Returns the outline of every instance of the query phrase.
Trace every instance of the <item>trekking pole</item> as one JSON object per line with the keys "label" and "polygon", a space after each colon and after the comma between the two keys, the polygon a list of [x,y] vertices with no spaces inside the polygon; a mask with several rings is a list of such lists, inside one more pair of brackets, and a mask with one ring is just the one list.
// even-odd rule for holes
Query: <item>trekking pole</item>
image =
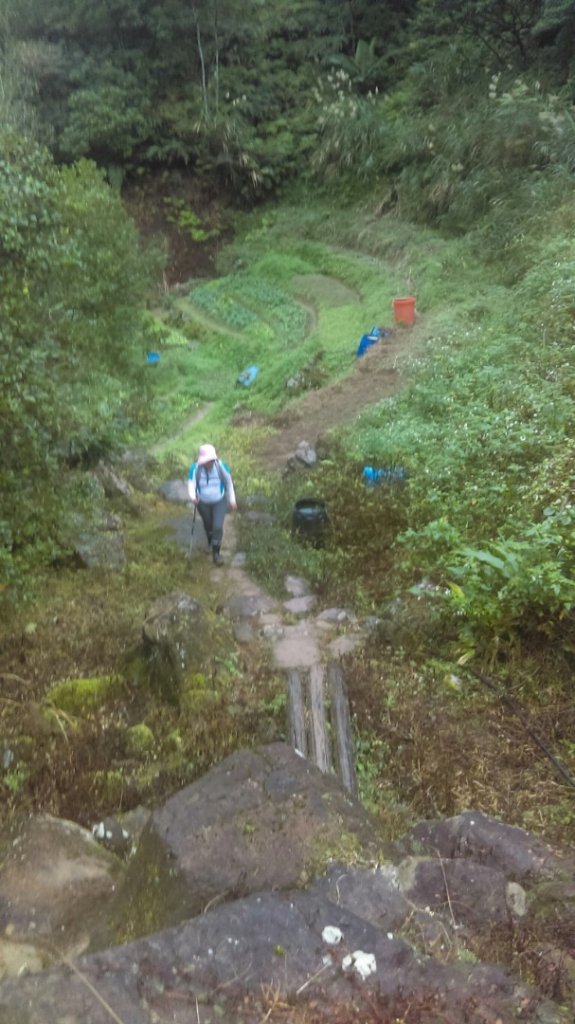
{"label": "trekking pole", "polygon": [[191,558],[192,550],[194,533],[196,518],[197,510],[197,506],[198,505],[194,504],[194,511],[192,521],[190,537],[189,548],[189,555]]}

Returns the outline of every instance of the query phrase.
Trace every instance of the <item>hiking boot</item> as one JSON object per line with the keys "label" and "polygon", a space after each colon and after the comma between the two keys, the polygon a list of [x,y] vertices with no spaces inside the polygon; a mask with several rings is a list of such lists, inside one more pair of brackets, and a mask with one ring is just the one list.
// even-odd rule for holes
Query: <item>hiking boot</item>
{"label": "hiking boot", "polygon": [[219,549],[214,548],[212,553],[213,561],[214,565],[223,565],[223,558],[220,553]]}

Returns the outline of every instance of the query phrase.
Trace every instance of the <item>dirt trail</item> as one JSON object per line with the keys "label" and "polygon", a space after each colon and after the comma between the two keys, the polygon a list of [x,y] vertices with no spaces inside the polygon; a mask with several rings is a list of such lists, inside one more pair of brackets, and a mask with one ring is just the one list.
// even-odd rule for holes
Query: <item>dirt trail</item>
{"label": "dirt trail", "polygon": [[150,447],[149,451],[152,455],[156,456],[166,449],[175,441],[186,434],[190,427],[204,418],[215,403],[211,402],[206,402],[189,417],[183,423],[176,433]]}
{"label": "dirt trail", "polygon": [[314,444],[322,433],[354,419],[363,409],[397,393],[405,384],[408,360],[422,349],[429,336],[429,328],[423,320],[419,320],[411,327],[396,326],[391,336],[376,343],[355,364],[350,374],[336,383],[308,393],[270,422],[277,431],[262,443],[260,459],[268,470],[282,470],[287,460],[302,440]]}

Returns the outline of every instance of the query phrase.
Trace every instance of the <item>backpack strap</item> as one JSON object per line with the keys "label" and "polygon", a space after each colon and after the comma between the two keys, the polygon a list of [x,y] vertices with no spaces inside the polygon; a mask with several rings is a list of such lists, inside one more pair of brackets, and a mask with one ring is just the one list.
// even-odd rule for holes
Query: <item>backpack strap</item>
{"label": "backpack strap", "polygon": [[[215,464],[222,487],[222,497],[226,492],[226,488],[227,484],[223,469],[218,459],[216,459]],[[200,482],[200,478],[202,466],[196,464],[195,469],[195,474],[196,492],[199,496]]]}

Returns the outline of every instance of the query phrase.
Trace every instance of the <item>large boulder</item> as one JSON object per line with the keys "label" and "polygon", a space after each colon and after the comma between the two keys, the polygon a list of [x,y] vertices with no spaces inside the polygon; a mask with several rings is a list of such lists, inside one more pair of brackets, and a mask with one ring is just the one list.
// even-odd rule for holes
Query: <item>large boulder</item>
{"label": "large boulder", "polygon": [[[42,815],[15,819],[0,834],[0,931],[18,946],[18,955],[26,955],[28,966],[38,960],[22,944],[40,945],[40,959],[58,958],[67,952],[89,944],[92,931],[97,930],[114,897],[122,866],[118,859],[98,845],[91,833],[72,822]],[[15,960],[15,946],[9,956],[10,947],[6,947],[1,958],[5,964]]]}
{"label": "large boulder", "polygon": [[[0,1021],[10,1024],[109,1024],[111,1019],[132,1024],[178,1024],[218,1020],[250,1024],[266,1021],[361,1022],[365,1024],[396,1020],[412,1020],[422,1024],[511,1024],[519,1019],[526,1024],[572,1024],[569,1013],[548,1002],[510,973],[492,965],[450,965],[416,955],[409,945],[391,932],[377,927],[340,903],[335,888],[333,900],[317,892],[260,893],[213,909],[198,918],[150,937],[76,960],[72,971],[66,966],[0,984]],[[370,903],[367,891],[362,906]]]}
{"label": "large boulder", "polygon": [[520,828],[508,825],[477,811],[468,811],[450,819],[419,822],[396,847],[397,851],[429,855],[404,859],[401,867],[411,873],[411,883],[403,890],[416,906],[434,908],[448,926],[450,920],[474,940],[490,930],[507,939],[508,956],[512,958],[514,948],[521,948],[522,963],[529,964],[532,975],[546,992],[568,1005],[575,1015],[575,970],[573,958],[573,937],[575,933],[575,859],[570,851],[557,849],[542,839]]}
{"label": "large boulder", "polygon": [[182,684],[189,674],[201,671],[212,652],[212,637],[202,607],[194,598],[183,592],[177,591],[159,597],[149,609],[143,624],[144,650],[149,662],[151,677],[158,688],[169,698],[178,700]]}
{"label": "large boulder", "polygon": [[[522,876],[538,922],[548,923],[547,896],[566,928],[563,949],[546,940],[538,950],[520,935],[521,960],[541,987],[528,987],[506,967],[478,962],[476,939],[492,928],[516,928],[511,917],[521,883],[507,880],[503,864],[488,863],[430,848],[427,856],[404,854],[414,837],[385,851],[370,817],[336,783],[282,743],[233,755],[197,782],[169,799],[144,824],[138,850],[122,883],[115,857],[110,859],[110,879],[104,886],[90,834],[70,823],[41,818],[26,820],[2,837],[0,883],[0,969],[20,975],[0,982],[0,1024],[107,1024],[112,1019],[132,1024],[186,1024],[190,1021],[228,1020],[245,1024],[276,1020],[375,1024],[396,1019],[420,1024],[572,1024],[575,1007],[572,961],[565,950],[572,937],[573,886],[563,872],[568,858],[553,850],[560,873]],[[46,950],[57,948],[66,965],[45,970]],[[93,953],[72,961],[75,951],[91,938]],[[118,898],[110,916],[111,892],[119,880]],[[483,946],[489,957],[502,949],[497,943]],[[42,942],[25,942],[40,929]],[[540,841],[524,833],[534,850]],[[395,851],[397,864],[384,857]],[[516,895],[509,907],[510,886]],[[123,946],[117,942],[140,935]]]}
{"label": "large boulder", "polygon": [[235,753],[194,783],[173,796],[153,814],[142,835],[136,855],[128,868],[120,901],[117,938],[132,938],[182,921],[205,911],[214,901],[227,900],[265,889],[280,890],[306,885],[323,870],[330,858],[365,856],[376,860],[383,852],[380,838],[368,813],[342,790],[335,776],[327,776],[284,743],[276,743],[262,748]]}
{"label": "large boulder", "polygon": [[117,464],[122,476],[127,479],[133,488],[142,493],[146,494],[155,490],[157,485],[156,478],[160,468],[158,461],[150,452],[144,449],[127,449],[118,460]]}
{"label": "large boulder", "polygon": [[120,505],[122,509],[137,515],[141,511],[138,499],[131,484],[114,468],[101,460],[96,467],[94,473],[100,483],[107,498]]}
{"label": "large boulder", "polygon": [[81,566],[89,569],[100,568],[115,570],[123,568],[126,562],[122,527],[122,523],[119,517],[102,510],[99,518],[78,516],[76,522],[76,532],[71,542],[77,559]]}
{"label": "large boulder", "polygon": [[415,853],[439,854],[443,858],[466,857],[485,865],[499,868],[508,880],[523,883],[564,875],[572,878],[575,868],[575,856],[556,850],[548,843],[523,829],[505,824],[478,811],[467,811],[452,818],[420,822],[410,832],[402,844],[403,848]]}

